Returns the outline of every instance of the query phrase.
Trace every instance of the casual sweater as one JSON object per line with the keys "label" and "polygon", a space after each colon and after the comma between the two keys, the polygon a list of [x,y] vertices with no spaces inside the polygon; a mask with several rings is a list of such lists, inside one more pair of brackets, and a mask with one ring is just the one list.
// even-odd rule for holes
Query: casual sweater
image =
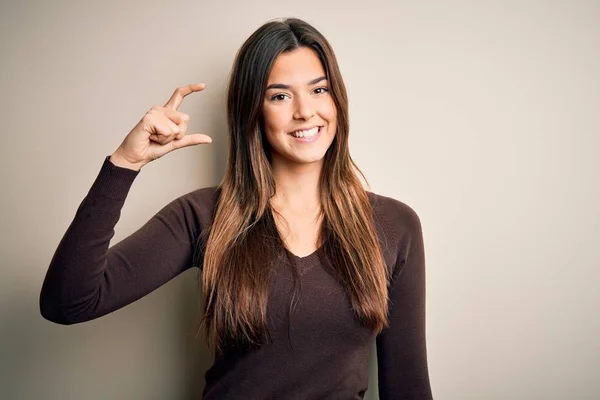
{"label": "casual sweater", "polygon": [[[357,322],[351,309],[351,304],[342,287],[325,265],[322,247],[306,257],[298,257],[283,247],[280,251],[295,261],[300,273],[301,291],[294,300],[293,313],[287,314],[294,286],[289,258],[281,257],[275,265],[270,283],[267,310],[269,336],[273,340],[257,349],[246,350],[236,347],[227,348],[206,373],[203,399],[287,399],[363,399],[368,386],[368,361],[372,344],[376,341],[380,399],[432,399],[426,354],[425,319],[425,263],[422,230],[418,215],[406,203],[367,191],[374,213],[374,221],[386,264],[392,273],[389,285],[389,326],[378,335]],[[58,324],[74,324],[94,319],[119,309],[141,298],[191,267],[196,241],[201,230],[212,223],[218,190],[215,186],[197,189],[170,202],[138,230],[113,246],[109,245],[129,190],[139,172],[114,165],[107,156],[87,195],[80,204],[50,263],[40,295],[40,306],[43,317]]]}

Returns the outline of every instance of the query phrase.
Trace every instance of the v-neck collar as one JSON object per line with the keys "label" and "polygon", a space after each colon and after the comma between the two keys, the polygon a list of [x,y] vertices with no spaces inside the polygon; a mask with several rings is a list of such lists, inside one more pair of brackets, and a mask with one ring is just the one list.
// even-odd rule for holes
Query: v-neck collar
{"label": "v-neck collar", "polygon": [[282,260],[289,264],[290,262],[287,256],[289,256],[301,269],[303,271],[320,263],[321,261],[320,256],[323,251],[323,246],[320,247],[310,254],[304,257],[300,257],[294,254],[285,247],[284,248],[284,252],[287,254],[283,254]]}

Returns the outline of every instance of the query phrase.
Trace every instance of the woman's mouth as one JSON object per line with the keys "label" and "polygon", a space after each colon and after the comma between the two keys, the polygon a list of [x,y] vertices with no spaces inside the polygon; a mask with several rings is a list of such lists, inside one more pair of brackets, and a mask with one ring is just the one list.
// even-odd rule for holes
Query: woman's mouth
{"label": "woman's mouth", "polygon": [[300,130],[292,132],[289,135],[293,137],[296,140],[303,143],[308,143],[317,140],[323,130],[323,126],[318,126],[305,130]]}

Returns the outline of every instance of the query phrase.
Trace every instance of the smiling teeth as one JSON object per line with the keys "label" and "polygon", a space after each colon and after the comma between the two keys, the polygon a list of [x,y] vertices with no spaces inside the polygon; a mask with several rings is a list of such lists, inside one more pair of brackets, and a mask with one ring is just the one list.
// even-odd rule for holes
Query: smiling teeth
{"label": "smiling teeth", "polygon": [[308,130],[300,131],[296,131],[290,134],[293,136],[299,138],[313,137],[314,136],[317,134],[319,128],[317,127],[315,127]]}

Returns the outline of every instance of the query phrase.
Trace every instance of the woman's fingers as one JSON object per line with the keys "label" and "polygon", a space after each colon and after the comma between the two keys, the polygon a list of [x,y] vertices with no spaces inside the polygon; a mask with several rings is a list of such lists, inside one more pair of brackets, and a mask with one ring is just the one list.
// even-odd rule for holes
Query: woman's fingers
{"label": "woman's fingers", "polygon": [[165,106],[154,106],[147,112],[133,129],[128,134],[115,152],[115,160],[128,160],[123,165],[138,170],[148,163],[177,148],[212,142],[210,137],[202,134],[186,135],[190,116],[177,110],[185,96],[196,91],[204,90],[205,84],[199,84],[192,84],[177,88]]}
{"label": "woman's fingers", "polygon": [[175,139],[172,143],[173,149],[177,149],[185,147],[194,145],[211,143],[212,141],[211,137],[207,135],[203,134],[193,134],[189,135],[185,135],[180,139]]}
{"label": "woman's fingers", "polygon": [[180,87],[176,89],[171,97],[165,105],[165,107],[176,111],[181,104],[185,96],[189,95],[189,94],[194,92],[203,90],[207,86],[203,83],[199,83],[197,84],[191,84]]}
{"label": "woman's fingers", "polygon": [[203,83],[198,84],[191,84],[177,88],[165,105],[164,110],[165,115],[166,115],[180,127],[180,131],[176,133],[175,139],[182,139],[185,135],[190,117],[187,114],[178,112],[177,110],[186,96],[194,92],[203,90],[207,86]]}
{"label": "woman's fingers", "polygon": [[184,113],[167,108],[164,108],[164,114],[181,129],[179,131],[174,138],[179,139],[185,135],[190,118],[189,115]]}
{"label": "woman's fingers", "polygon": [[161,111],[153,111],[151,118],[150,126],[149,130],[150,136],[150,140],[162,144],[166,143],[181,132],[181,127],[179,126],[169,118]]}

